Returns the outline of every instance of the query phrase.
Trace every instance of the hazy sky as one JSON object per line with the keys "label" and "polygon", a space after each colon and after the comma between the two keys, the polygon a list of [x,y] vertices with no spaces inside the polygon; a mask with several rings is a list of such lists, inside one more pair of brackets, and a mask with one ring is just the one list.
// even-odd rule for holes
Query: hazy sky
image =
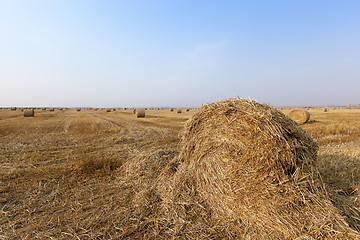
{"label": "hazy sky", "polygon": [[0,0],[0,106],[65,106],[124,107],[171,106],[176,107],[199,106],[203,103],[211,102],[230,97],[250,98],[273,105],[343,105],[360,102],[360,0],[250,0],[218,1],[204,0],[146,0],[142,1],[78,0]]}

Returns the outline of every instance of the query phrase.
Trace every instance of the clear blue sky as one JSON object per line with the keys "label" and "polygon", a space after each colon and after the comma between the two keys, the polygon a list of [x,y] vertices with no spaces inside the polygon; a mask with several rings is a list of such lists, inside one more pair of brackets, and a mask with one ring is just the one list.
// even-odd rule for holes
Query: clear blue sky
{"label": "clear blue sky", "polygon": [[360,103],[360,0],[250,0],[219,1],[205,0],[148,0],[144,1],[76,0],[0,0],[0,106],[92,106],[96,107],[115,106],[123,107],[160,106],[187,107],[231,97],[251,98],[277,106],[284,105],[340,105]]}

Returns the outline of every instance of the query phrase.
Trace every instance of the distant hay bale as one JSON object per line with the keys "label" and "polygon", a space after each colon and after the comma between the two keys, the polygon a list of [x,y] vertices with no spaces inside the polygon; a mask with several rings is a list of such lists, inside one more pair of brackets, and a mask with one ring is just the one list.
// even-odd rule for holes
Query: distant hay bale
{"label": "distant hay bale", "polygon": [[294,109],[290,111],[289,116],[292,119],[297,123],[299,124],[303,124],[307,122],[310,118],[310,113],[308,111],[301,109]]}
{"label": "distant hay bale", "polygon": [[203,238],[216,239],[359,239],[360,234],[350,228],[330,201],[314,164],[317,159],[318,146],[300,126],[279,111],[267,105],[248,100],[238,99],[228,99],[202,106],[186,124],[181,141],[181,150],[179,158],[169,163],[159,178],[156,190],[160,197],[161,206],[159,208],[161,222],[165,222],[168,229],[164,228],[170,236],[179,236],[175,234],[189,233],[193,239]]}
{"label": "distant hay bale", "polygon": [[49,108],[49,111],[54,112],[54,108]]}
{"label": "distant hay bale", "polygon": [[136,111],[136,117],[139,118],[145,118],[145,109],[143,108],[137,108]]}
{"label": "distant hay bale", "polygon": [[81,108],[77,108],[78,113],[80,110],[81,112]]}
{"label": "distant hay bale", "polygon": [[172,108],[170,108],[170,111],[174,111],[174,109]]}
{"label": "distant hay bale", "polygon": [[27,109],[23,111],[24,115],[24,117],[34,117],[34,110],[32,109]]}
{"label": "distant hay bale", "polygon": [[328,112],[328,109],[326,108],[322,108],[323,113],[324,112]]}
{"label": "distant hay bale", "polygon": [[106,109],[106,112],[111,112],[111,109]]}
{"label": "distant hay bale", "polygon": [[116,111],[116,108],[111,109],[114,111]]}
{"label": "distant hay bale", "polygon": [[16,111],[17,108],[15,107],[11,107],[11,111]]}
{"label": "distant hay bale", "polygon": [[182,113],[182,109],[181,108],[177,108],[179,109],[176,109],[177,114],[178,113]]}
{"label": "distant hay bale", "polygon": [[191,110],[188,108],[187,107],[186,112],[189,112]]}

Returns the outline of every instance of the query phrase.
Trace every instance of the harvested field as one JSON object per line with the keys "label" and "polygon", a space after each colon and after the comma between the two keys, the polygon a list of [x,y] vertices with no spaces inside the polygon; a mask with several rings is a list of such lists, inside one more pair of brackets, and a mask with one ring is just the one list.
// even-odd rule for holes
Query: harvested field
{"label": "harvested field", "polygon": [[[163,196],[164,177],[178,170],[180,152],[183,145],[180,141],[185,124],[198,110],[184,111],[181,115],[168,111],[147,109],[145,118],[134,118],[133,109],[112,111],[111,114],[101,111],[70,109],[55,112],[37,111],[35,118],[24,118],[22,112],[2,109],[0,113],[0,239],[201,239],[238,238],[240,234],[231,227],[242,221],[232,222],[233,215],[227,216],[225,220],[214,215],[222,213],[207,211],[210,205],[213,210],[218,203],[214,202],[196,201],[203,198],[186,198],[185,194],[192,196],[194,188],[189,188],[178,197],[178,202],[166,202],[168,198]],[[329,200],[322,204],[333,206],[332,211],[337,212],[326,224],[313,228],[305,224],[295,230],[290,226],[282,225],[279,218],[273,220],[275,225],[289,231],[286,239],[294,239],[299,236],[317,239],[340,239],[339,235],[327,231],[337,224],[344,228],[338,230],[352,239],[359,239],[360,223],[360,198],[359,194],[360,176],[360,109],[336,109],[325,113],[320,109],[308,109],[311,116],[310,121],[300,126],[319,145],[318,158],[313,164],[324,184],[324,195]],[[246,219],[248,226],[254,226],[257,220],[260,226],[265,224],[265,220],[257,215],[257,219]],[[319,204],[310,196],[303,209],[308,209]],[[271,235],[250,233],[249,239],[263,239]],[[281,239],[274,233],[267,239]],[[289,201],[289,209],[297,206]],[[290,110],[284,110],[284,114],[289,114]],[[283,192],[286,197],[291,192]],[[316,216],[329,213],[326,211]],[[182,175],[184,180],[189,176]],[[180,215],[186,211],[185,217]]]}

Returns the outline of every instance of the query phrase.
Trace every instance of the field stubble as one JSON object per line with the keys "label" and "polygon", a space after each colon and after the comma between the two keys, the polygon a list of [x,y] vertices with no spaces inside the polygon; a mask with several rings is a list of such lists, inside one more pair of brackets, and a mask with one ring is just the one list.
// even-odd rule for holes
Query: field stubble
{"label": "field stubble", "polygon": [[[168,238],[164,232],[167,223],[153,214],[160,200],[152,191],[159,175],[179,153],[180,132],[186,120],[193,114],[194,110],[179,114],[165,110],[146,110],[146,118],[136,119],[131,109],[113,112],[85,110],[80,111],[70,110],[52,112],[35,110],[35,118],[24,118],[20,111],[0,110],[0,239],[101,239]],[[360,110],[340,109],[323,112],[319,109],[310,109],[311,118],[309,123],[302,126],[314,139],[319,145],[319,158],[316,164],[334,205],[339,209],[346,220],[353,229],[360,231],[360,139]]]}

